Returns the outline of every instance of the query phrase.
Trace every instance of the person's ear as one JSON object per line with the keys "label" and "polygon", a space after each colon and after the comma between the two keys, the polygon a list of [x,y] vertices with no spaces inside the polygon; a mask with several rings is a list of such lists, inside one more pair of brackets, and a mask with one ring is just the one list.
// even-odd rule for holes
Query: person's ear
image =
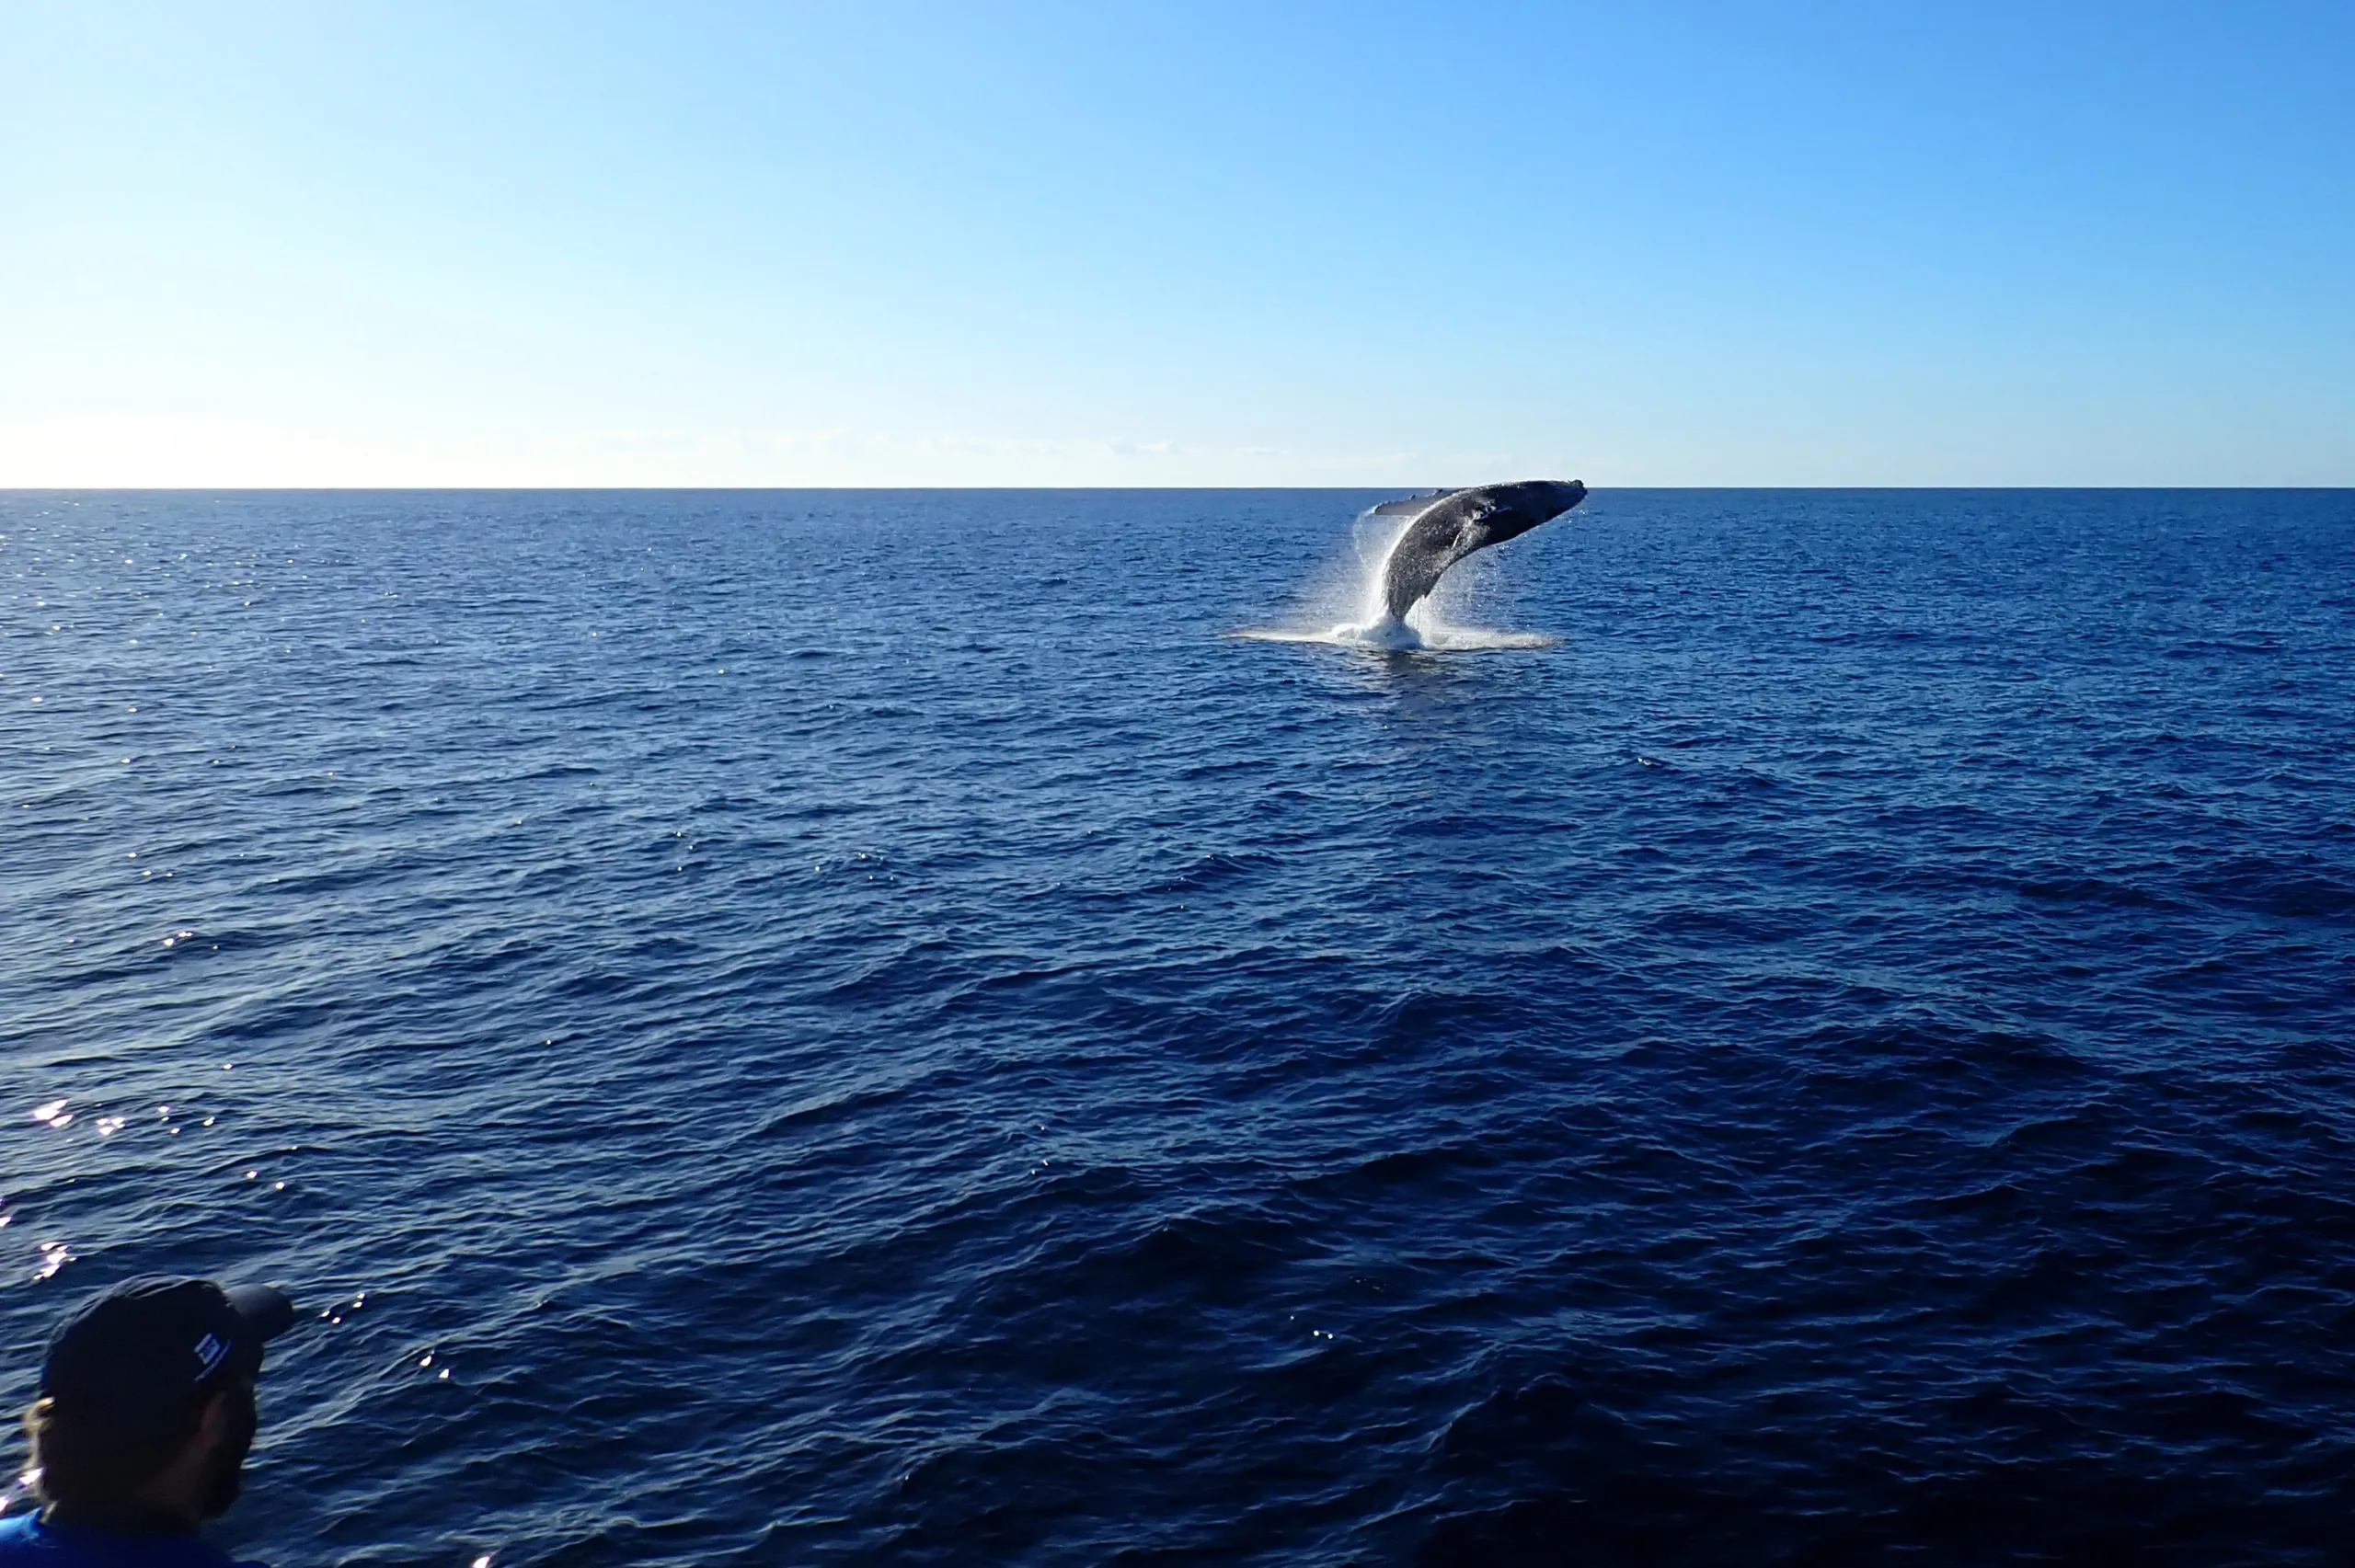
{"label": "person's ear", "polygon": [[197,1443],[207,1450],[216,1448],[228,1439],[234,1425],[231,1403],[234,1389],[224,1386],[207,1398],[201,1409],[195,1436]]}

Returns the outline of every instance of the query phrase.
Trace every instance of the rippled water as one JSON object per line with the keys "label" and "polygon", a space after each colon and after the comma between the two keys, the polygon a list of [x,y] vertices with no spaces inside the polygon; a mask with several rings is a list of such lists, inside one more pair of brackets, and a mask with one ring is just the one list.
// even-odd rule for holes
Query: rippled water
{"label": "rippled water", "polygon": [[1425,656],[1232,639],[1237,627],[1319,624],[1366,494],[1307,493],[14,495],[0,498],[0,1396],[20,1402],[56,1314],[106,1282],[159,1269],[284,1281],[313,1314],[273,1357],[252,1485],[222,1538],[281,1562],[1751,1562],[1987,1560],[2127,1545],[2181,1562],[2342,1561],[2355,1455],[2355,497],[2346,493],[1619,492],[1482,560],[1457,618],[1553,645]]}

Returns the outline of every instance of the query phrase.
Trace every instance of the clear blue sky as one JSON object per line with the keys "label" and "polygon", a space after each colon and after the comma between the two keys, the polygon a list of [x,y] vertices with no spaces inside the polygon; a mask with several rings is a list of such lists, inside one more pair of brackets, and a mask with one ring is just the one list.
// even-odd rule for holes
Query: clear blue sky
{"label": "clear blue sky", "polygon": [[0,2],[0,484],[1424,484],[1545,474],[1620,484],[2355,484],[2355,4],[1272,5],[108,4]]}

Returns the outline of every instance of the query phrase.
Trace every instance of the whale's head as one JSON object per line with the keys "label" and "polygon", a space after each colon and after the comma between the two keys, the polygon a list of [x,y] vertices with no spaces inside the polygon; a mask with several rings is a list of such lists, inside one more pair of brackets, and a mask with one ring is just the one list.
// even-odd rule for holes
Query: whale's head
{"label": "whale's head", "polygon": [[1495,508],[1484,524],[1493,544],[1516,537],[1572,509],[1585,498],[1587,491],[1581,481],[1531,480],[1494,486],[1489,493]]}

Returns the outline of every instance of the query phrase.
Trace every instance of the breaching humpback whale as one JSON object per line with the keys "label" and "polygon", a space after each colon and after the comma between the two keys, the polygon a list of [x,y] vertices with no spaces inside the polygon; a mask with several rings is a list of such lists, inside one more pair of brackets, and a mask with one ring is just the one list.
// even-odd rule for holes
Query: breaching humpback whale
{"label": "breaching humpback whale", "polygon": [[1475,552],[1516,537],[1575,508],[1588,493],[1582,483],[1534,480],[1437,492],[1376,506],[1373,515],[1411,517],[1395,542],[1382,568],[1381,606],[1386,623],[1400,624],[1413,605],[1430,592],[1447,569]]}

